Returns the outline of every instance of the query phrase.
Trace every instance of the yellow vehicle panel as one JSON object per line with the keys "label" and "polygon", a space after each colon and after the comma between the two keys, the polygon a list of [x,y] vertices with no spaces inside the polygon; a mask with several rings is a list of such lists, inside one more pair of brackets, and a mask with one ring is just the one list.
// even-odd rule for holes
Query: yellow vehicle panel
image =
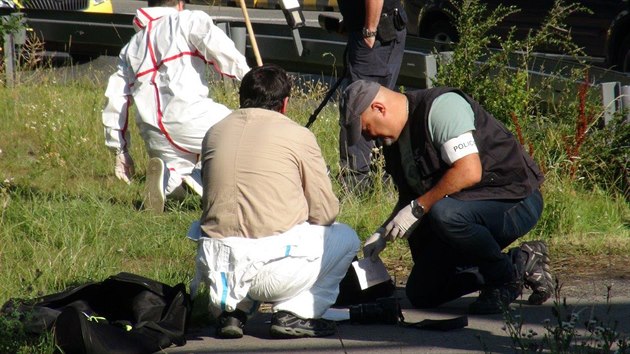
{"label": "yellow vehicle panel", "polygon": [[42,0],[13,0],[17,7],[21,9],[34,9],[53,10],[76,11],[102,13],[113,13],[113,9],[111,0],[64,0],[60,1]]}

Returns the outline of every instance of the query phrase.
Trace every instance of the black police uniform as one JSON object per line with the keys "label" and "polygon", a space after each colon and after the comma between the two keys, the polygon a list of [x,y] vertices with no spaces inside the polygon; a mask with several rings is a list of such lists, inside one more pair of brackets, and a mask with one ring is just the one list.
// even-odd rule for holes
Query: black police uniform
{"label": "black police uniform", "polygon": [[[401,65],[405,45],[407,16],[399,0],[385,0],[382,10],[374,46],[370,48],[364,43],[363,30],[366,10],[362,3],[349,0],[339,0],[338,4],[343,17],[344,26],[348,33],[345,63],[347,72],[345,86],[341,85],[342,90],[351,83],[360,79],[373,81],[391,89],[395,88]],[[341,125],[339,140],[341,166],[345,181],[351,184],[365,182],[370,169],[370,161],[371,151],[375,144],[362,138],[352,146],[348,146],[348,140],[345,128]],[[340,116],[345,113],[340,111]]]}

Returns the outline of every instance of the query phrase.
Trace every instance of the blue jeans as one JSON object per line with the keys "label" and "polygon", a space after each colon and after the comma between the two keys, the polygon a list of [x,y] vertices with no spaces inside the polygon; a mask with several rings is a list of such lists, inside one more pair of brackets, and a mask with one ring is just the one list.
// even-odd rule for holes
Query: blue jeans
{"label": "blue jeans", "polygon": [[408,239],[414,264],[406,286],[407,297],[415,307],[434,307],[480,289],[482,285],[498,286],[515,280],[515,272],[511,257],[501,251],[533,228],[539,219],[543,208],[542,194],[537,190],[522,200],[490,200],[464,201],[451,198],[444,198],[434,205]]}

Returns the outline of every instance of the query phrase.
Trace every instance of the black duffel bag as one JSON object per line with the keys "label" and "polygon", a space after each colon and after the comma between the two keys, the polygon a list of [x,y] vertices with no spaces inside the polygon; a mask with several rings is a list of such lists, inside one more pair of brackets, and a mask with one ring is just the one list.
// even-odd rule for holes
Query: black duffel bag
{"label": "black duffel bag", "polygon": [[18,313],[25,329],[32,334],[41,334],[52,329],[57,344],[65,353],[118,354],[131,354],[152,353],[173,345],[185,345],[186,321],[191,308],[189,296],[184,285],[180,283],[173,287],[142,276],[124,272],[109,277],[103,281],[90,283],[28,301],[12,299],[3,305],[1,313],[5,315]]}

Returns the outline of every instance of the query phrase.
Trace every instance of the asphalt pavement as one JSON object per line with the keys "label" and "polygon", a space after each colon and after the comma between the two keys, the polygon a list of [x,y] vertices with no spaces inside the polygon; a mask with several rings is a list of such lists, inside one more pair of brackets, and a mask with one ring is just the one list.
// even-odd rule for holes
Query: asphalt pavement
{"label": "asphalt pavement", "polygon": [[[271,313],[260,313],[248,322],[244,330],[244,337],[239,339],[219,339],[214,335],[215,329],[210,326],[190,329],[185,346],[166,348],[165,353],[353,353],[514,353],[519,346],[510,335],[503,314],[491,315],[468,315],[468,327],[445,332],[382,324],[357,325],[346,322],[338,322],[336,334],[331,337],[290,339],[272,339],[269,334]],[[630,279],[582,279],[562,286],[559,298],[549,300],[541,306],[528,305],[526,300],[529,293],[528,289],[512,306],[510,323],[522,323],[521,332],[525,336],[535,333],[531,342],[541,344],[545,335],[549,335],[544,323],[548,321],[550,328],[558,328],[558,320],[568,322],[572,313],[577,315],[575,326],[576,333],[583,336],[573,342],[578,345],[590,335],[585,325],[592,318],[599,327],[614,329],[630,342]],[[468,306],[478,294],[472,294],[431,310],[414,310],[405,299],[403,289],[398,289],[396,295],[400,298],[406,322],[416,322],[426,319],[444,319],[467,315]],[[560,319],[554,315],[554,310],[564,314]],[[595,341],[588,341],[590,347],[597,348]],[[525,338],[524,343],[529,343],[529,339]]]}

